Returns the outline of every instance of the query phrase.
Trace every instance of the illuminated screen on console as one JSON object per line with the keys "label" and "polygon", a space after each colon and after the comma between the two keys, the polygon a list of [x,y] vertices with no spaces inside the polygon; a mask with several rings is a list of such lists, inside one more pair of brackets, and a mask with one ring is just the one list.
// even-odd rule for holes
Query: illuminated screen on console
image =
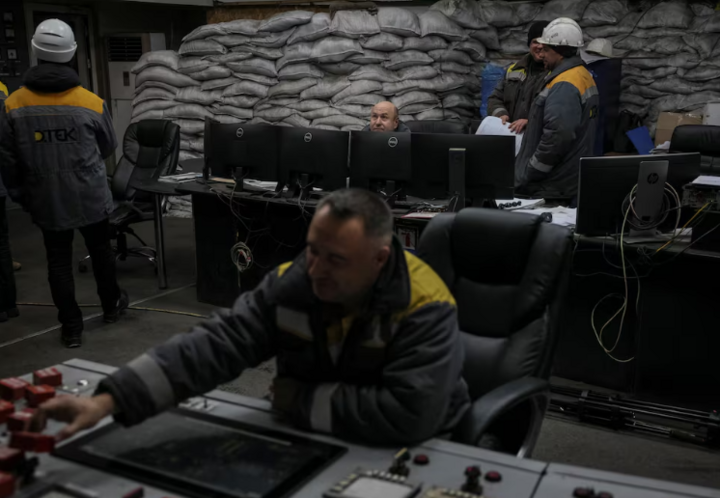
{"label": "illuminated screen on console", "polygon": [[345,452],[345,448],[208,415],[182,410],[174,410],[162,414],[135,427],[127,428],[114,424],[103,427],[56,450],[56,456],[76,461],[162,488],[190,496],[228,498],[280,498],[288,494],[328,465]]}

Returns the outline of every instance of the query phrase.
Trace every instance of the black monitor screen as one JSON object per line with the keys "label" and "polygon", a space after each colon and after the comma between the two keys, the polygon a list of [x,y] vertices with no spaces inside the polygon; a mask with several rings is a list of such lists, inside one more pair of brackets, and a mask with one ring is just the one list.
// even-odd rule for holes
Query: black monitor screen
{"label": "black monitor screen", "polygon": [[229,178],[233,175],[235,168],[243,168],[243,177],[266,181],[277,181],[278,147],[278,128],[270,125],[222,124],[207,120],[205,130],[204,144],[205,160],[211,172],[215,176]]}
{"label": "black monitor screen", "polygon": [[58,448],[55,456],[73,460],[177,493],[200,497],[231,498],[278,498],[286,496],[345,452],[345,448],[200,413],[180,409],[167,412],[131,428],[110,424]]}
{"label": "black monitor screen", "polygon": [[390,133],[361,131],[351,133],[350,174],[350,186],[355,187],[369,189],[377,182],[394,181],[404,184],[412,179],[411,150],[411,133]]}
{"label": "black monitor screen", "polygon": [[413,179],[407,194],[424,198],[441,198],[449,196],[449,152],[450,148],[465,149],[465,193],[468,198],[477,197],[501,199],[513,199],[514,185],[515,137],[466,135],[458,134],[428,134],[412,133],[412,155]]}
{"label": "black monitor screen", "polygon": [[300,128],[281,127],[280,132],[281,147],[280,154],[280,181],[286,185],[293,187],[301,174],[307,174],[313,187],[317,187],[327,191],[345,188],[347,183],[348,165],[349,132]]}

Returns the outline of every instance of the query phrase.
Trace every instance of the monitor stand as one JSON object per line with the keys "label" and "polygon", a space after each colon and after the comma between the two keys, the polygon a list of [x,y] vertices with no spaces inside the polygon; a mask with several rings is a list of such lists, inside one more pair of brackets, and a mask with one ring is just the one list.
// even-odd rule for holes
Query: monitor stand
{"label": "monitor stand", "polygon": [[235,181],[235,192],[240,192],[244,191],[244,180],[245,176],[250,172],[241,167],[237,167],[233,169],[232,177]]}
{"label": "monitor stand", "polygon": [[[638,221],[650,221],[659,217],[661,213],[669,162],[665,161],[644,161],[640,163],[636,194],[634,206],[634,215],[632,211],[628,216],[633,216],[637,215]],[[641,230],[630,229],[629,234],[630,238],[643,237],[656,237],[658,230],[654,228],[653,229]]]}
{"label": "monitor stand", "polygon": [[377,194],[383,197],[391,209],[393,209],[398,201],[406,201],[406,195],[403,188],[397,189],[397,183],[393,180],[386,180],[376,191]]}
{"label": "monitor stand", "polygon": [[453,211],[457,212],[464,208],[466,200],[465,195],[465,149],[451,148],[449,151],[449,190],[452,194],[452,198],[457,197],[457,201],[453,207]]}
{"label": "monitor stand", "polygon": [[292,190],[292,198],[297,198],[300,200],[307,200],[311,197],[312,191],[312,185],[315,181],[311,181],[311,176],[305,173],[301,173],[299,177]]}

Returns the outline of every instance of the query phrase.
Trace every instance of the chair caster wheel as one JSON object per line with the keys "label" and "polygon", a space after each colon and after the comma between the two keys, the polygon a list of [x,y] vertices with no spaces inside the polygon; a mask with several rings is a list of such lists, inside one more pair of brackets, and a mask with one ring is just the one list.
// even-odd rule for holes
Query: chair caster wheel
{"label": "chair caster wheel", "polygon": [[88,269],[88,267],[86,264],[82,263],[81,262],[78,266],[78,271],[81,273],[87,273]]}

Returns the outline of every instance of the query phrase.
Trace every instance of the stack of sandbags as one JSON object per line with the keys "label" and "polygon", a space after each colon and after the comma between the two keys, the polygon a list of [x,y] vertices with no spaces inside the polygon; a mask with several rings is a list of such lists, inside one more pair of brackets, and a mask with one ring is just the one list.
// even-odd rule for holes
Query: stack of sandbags
{"label": "stack of sandbags", "polygon": [[473,30],[486,28],[487,24],[461,10],[462,3],[444,1],[419,17],[409,10],[398,8],[382,8],[376,13],[360,10],[340,11],[331,19],[327,13],[288,11],[263,21],[244,19],[200,27],[185,37],[178,53],[166,51],[145,54],[135,67],[137,87],[132,120],[169,118],[181,127],[181,160],[202,156],[204,121],[208,117],[224,123],[259,123],[349,131],[361,129],[368,124],[372,106],[384,100],[395,102],[403,120],[456,120],[467,122],[478,114],[480,85],[479,75],[486,56],[486,47],[472,35]]}

